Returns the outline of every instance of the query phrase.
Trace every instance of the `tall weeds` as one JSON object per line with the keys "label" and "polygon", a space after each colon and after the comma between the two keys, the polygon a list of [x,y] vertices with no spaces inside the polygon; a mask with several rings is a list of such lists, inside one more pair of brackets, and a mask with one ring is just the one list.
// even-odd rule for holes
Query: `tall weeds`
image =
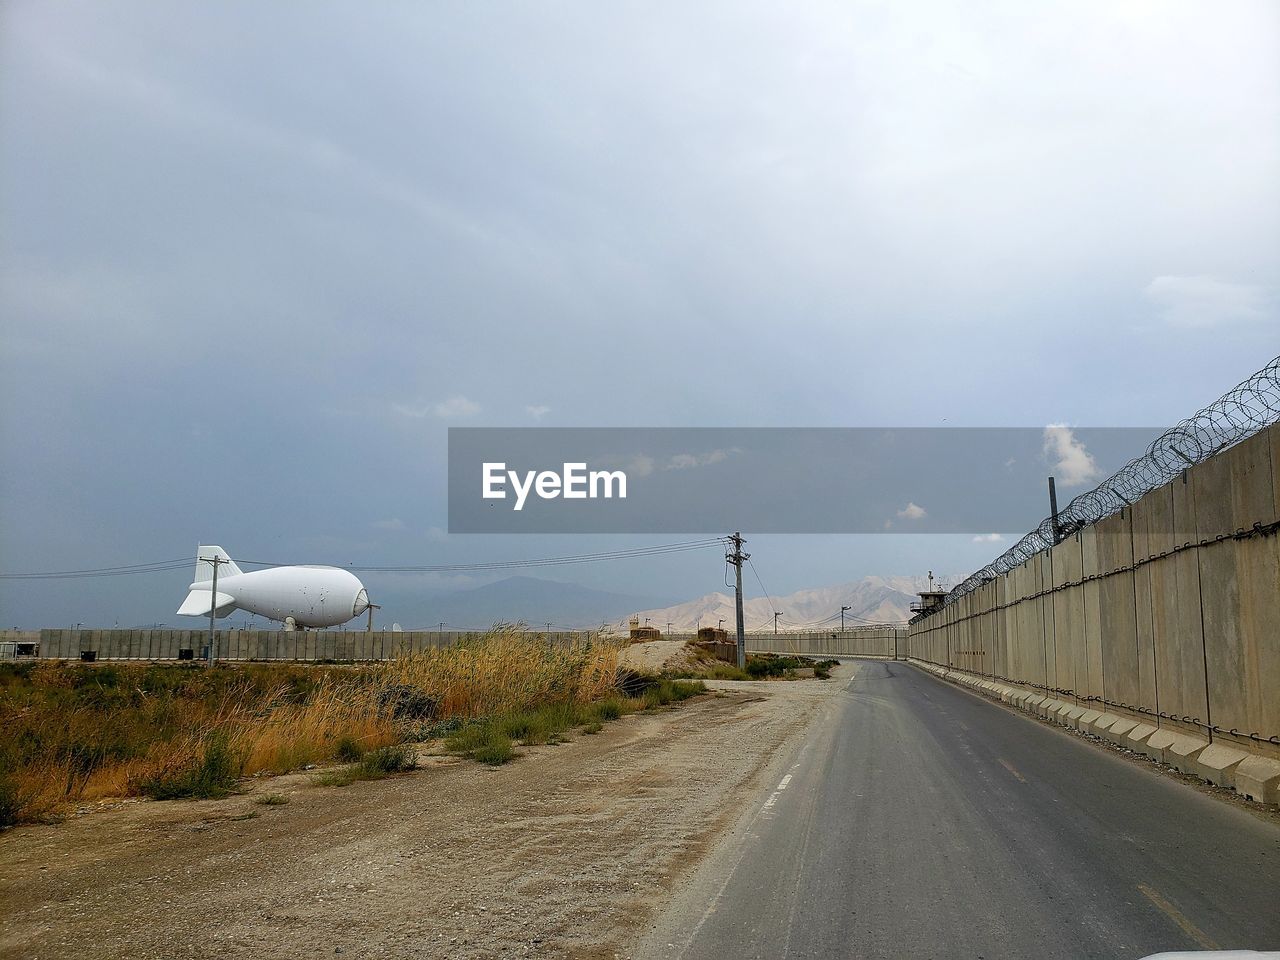
{"label": "tall weeds", "polygon": [[617,644],[599,643],[573,650],[554,647],[533,635],[526,635],[515,629],[497,629],[481,639],[449,647],[429,649],[381,665],[382,683],[417,689],[433,699],[437,718],[476,718],[515,711],[549,702],[586,703],[606,695],[614,690],[620,649]]}
{"label": "tall weeds", "polygon": [[421,734],[425,726],[445,721],[505,715],[551,703],[586,704],[614,693],[619,649],[601,643],[574,650],[560,649],[516,629],[504,628],[462,645],[425,651],[385,663],[353,668],[290,664],[241,664],[209,668],[188,664],[73,664],[54,661],[0,666],[0,826],[53,818],[70,804],[131,795],[210,796],[226,790],[237,777],[261,773],[280,773],[346,756],[374,753]]}

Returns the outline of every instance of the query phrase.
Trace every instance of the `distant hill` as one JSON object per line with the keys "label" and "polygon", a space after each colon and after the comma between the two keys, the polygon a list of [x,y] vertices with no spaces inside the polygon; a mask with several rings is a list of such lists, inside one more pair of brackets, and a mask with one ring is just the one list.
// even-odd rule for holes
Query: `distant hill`
{"label": "distant hill", "polygon": [[523,576],[516,576],[474,588],[436,596],[393,594],[384,598],[385,615],[379,614],[379,621],[398,621],[406,629],[434,629],[442,621],[451,629],[485,629],[496,623],[522,620],[537,628],[550,621],[554,627],[563,629],[600,627],[602,621],[616,624],[640,609],[670,602],[670,598],[637,596],[602,591],[574,584]]}
{"label": "distant hill", "polygon": [[[847,627],[872,622],[900,622],[909,619],[909,604],[917,598],[917,593],[928,588],[928,577],[905,576],[871,577],[832,586],[801,590],[782,597],[748,599],[744,603],[744,617],[747,630],[772,630],[774,609],[784,614],[779,621],[779,629],[820,629],[839,624],[840,606],[850,606],[844,617]],[[693,631],[700,626],[715,626],[722,618],[728,627],[735,622],[734,602],[731,594],[712,593],[678,605],[640,611],[639,615],[663,630],[670,621],[673,630]],[[946,589],[958,582],[962,577],[949,577],[934,581]]]}

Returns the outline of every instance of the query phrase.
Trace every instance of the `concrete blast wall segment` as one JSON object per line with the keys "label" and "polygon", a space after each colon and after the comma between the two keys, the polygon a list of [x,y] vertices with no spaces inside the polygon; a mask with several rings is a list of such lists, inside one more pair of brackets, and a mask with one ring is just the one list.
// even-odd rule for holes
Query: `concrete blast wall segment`
{"label": "concrete blast wall segment", "polygon": [[[482,636],[481,632],[445,631],[302,631],[217,630],[219,661],[364,661],[389,659]],[[45,630],[39,631],[39,657],[76,660],[89,653],[96,660],[178,660],[188,650],[194,658],[201,658],[208,643],[208,630]],[[597,635],[585,632],[538,633],[554,645],[576,647],[593,641]]]}
{"label": "concrete blast wall segment", "polygon": [[[912,659],[1000,682],[1114,719],[1124,717],[1147,729],[1145,745],[1170,763],[1219,780],[1247,756],[1276,766],[1271,796],[1280,786],[1280,522],[1280,424],[1275,424],[1197,464],[1110,517],[1076,531],[1060,542],[910,626],[905,651]],[[1258,781],[1252,762],[1245,773]]]}
{"label": "concrete blast wall segment", "polygon": [[[450,631],[304,631],[218,630],[218,660],[233,661],[365,661],[389,659],[433,647],[448,646],[484,635],[480,632]],[[47,630],[26,632],[6,631],[0,638],[38,642],[38,656],[57,659],[77,659],[90,652],[96,660],[156,660],[179,659],[182,651],[190,651],[193,658],[201,658],[208,643],[208,630]],[[778,634],[746,634],[746,645],[750,652],[809,655],[893,657],[906,654],[907,630],[891,628],[860,628],[853,630]],[[597,640],[595,632],[538,632],[551,643],[572,648]],[[678,635],[678,639],[694,639],[693,635]]]}
{"label": "concrete blast wall segment", "polygon": [[747,652],[758,653],[793,654],[807,656],[866,656],[892,658],[906,654],[907,630],[886,627],[882,628],[860,628],[855,630],[777,634],[746,634],[745,641]]}

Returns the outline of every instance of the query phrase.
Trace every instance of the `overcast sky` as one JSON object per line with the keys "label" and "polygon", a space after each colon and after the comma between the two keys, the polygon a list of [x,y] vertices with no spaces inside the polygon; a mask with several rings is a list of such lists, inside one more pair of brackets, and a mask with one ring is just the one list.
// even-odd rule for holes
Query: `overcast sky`
{"label": "overcast sky", "polygon": [[[9,0],[0,7],[0,497],[0,566],[5,571],[65,569],[193,556],[198,540],[280,562],[433,563],[543,556],[642,544],[643,538],[445,536],[445,429],[450,425],[612,426],[1165,425],[1189,414],[1280,353],[1280,5],[1253,2],[849,3],[60,3]],[[1001,551],[998,542],[889,536],[758,538],[750,547],[772,593],[881,573],[968,572]],[[0,587],[0,625],[171,621],[188,579],[180,575]],[[563,576],[606,589],[685,598],[723,587],[715,553],[574,568]],[[423,578],[425,588],[476,581]]]}

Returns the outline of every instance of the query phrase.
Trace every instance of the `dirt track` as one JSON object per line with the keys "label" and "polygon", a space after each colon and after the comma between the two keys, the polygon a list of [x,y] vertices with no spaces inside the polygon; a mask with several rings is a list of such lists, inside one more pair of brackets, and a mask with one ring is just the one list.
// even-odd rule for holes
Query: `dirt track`
{"label": "dirt track", "polygon": [[252,790],[287,794],[291,803],[273,808],[254,803],[254,793],[217,801],[124,804],[53,826],[21,828],[0,837],[0,955],[16,957],[436,957],[465,958],[526,956],[608,958],[619,954],[676,881],[740,815],[739,797],[764,781],[774,758],[843,684],[834,681],[716,684],[725,691],[662,712],[633,715],[559,747],[530,748],[513,764],[496,769],[440,757],[415,774],[342,788],[314,786],[306,774],[261,781]]}

